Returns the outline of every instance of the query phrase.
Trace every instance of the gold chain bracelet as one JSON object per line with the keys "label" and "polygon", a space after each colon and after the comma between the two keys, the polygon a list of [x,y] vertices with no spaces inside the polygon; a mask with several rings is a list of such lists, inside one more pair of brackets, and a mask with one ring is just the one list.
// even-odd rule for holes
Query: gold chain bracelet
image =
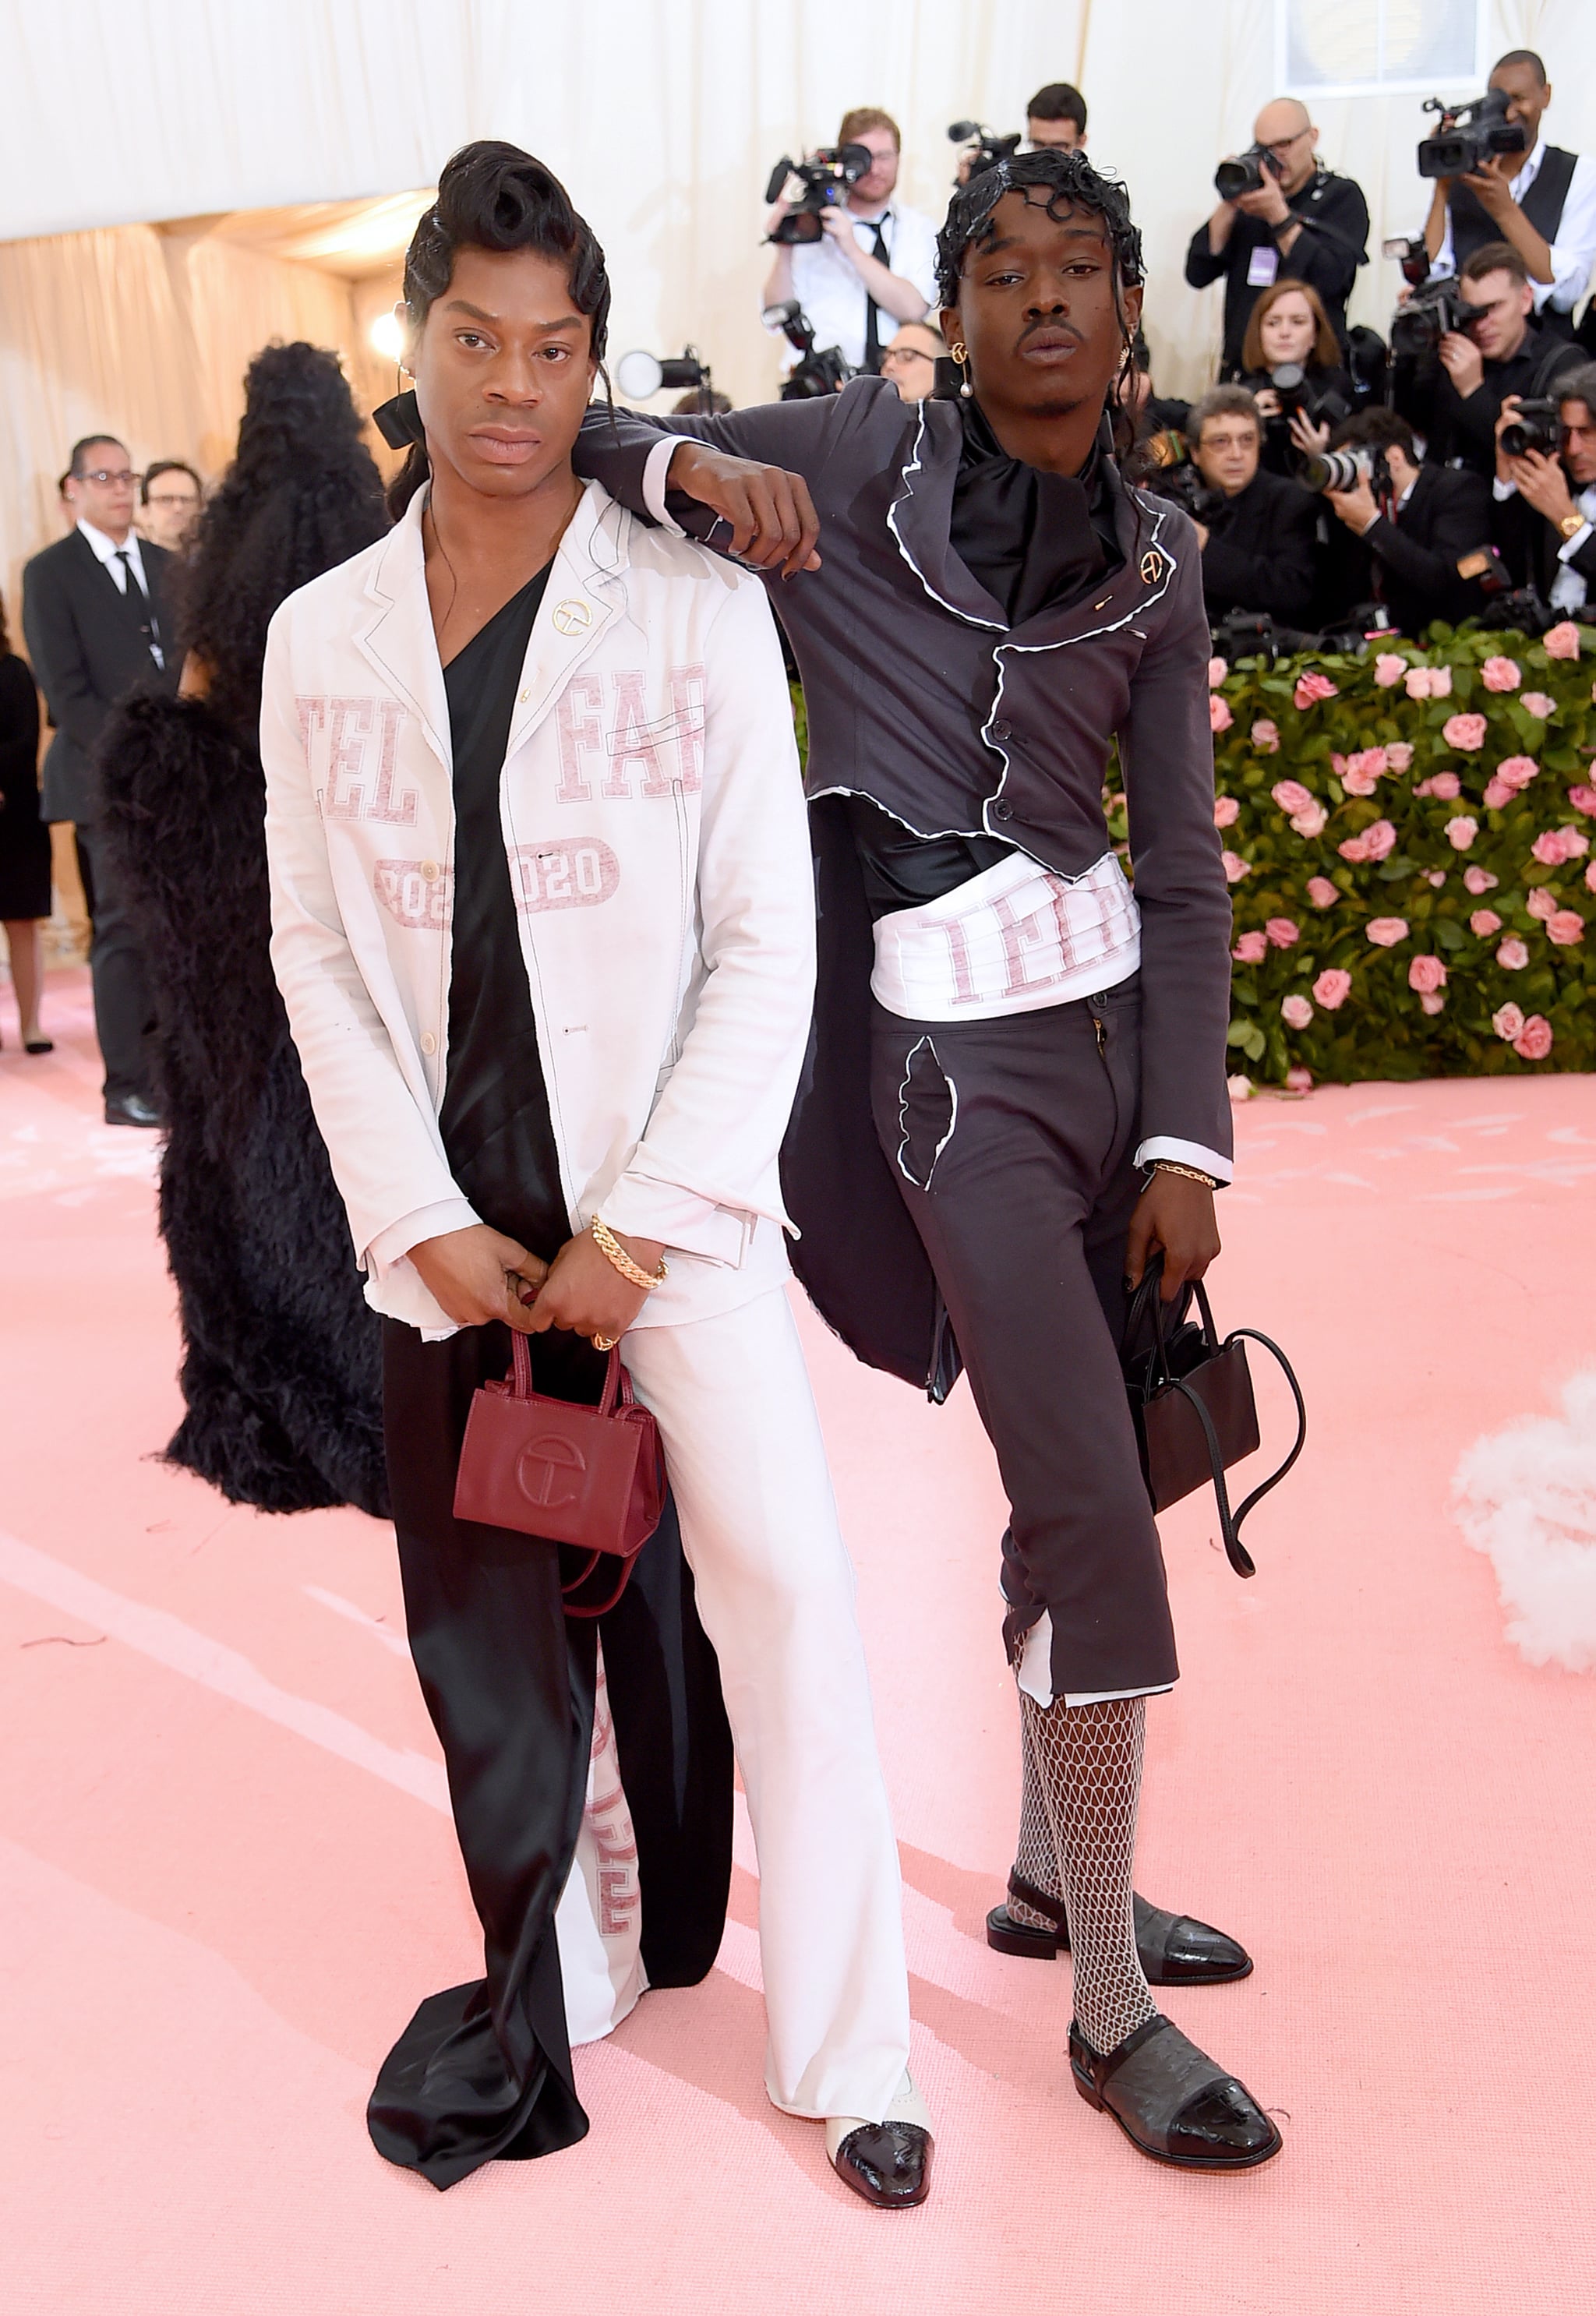
{"label": "gold chain bracelet", "polygon": [[656,1273],[649,1273],[632,1259],[597,1214],[591,1218],[589,1227],[595,1243],[615,1269],[631,1284],[646,1292],[652,1292],[665,1281],[668,1275],[667,1267],[662,1256]]}
{"label": "gold chain bracelet", "polygon": [[1198,1182],[1211,1191],[1216,1190],[1220,1186],[1216,1179],[1192,1167],[1161,1157],[1153,1162],[1153,1171],[1165,1172]]}

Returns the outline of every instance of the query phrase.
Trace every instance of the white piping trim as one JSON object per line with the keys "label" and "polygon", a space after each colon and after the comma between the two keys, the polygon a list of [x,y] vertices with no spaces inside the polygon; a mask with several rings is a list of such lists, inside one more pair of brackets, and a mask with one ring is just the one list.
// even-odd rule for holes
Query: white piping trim
{"label": "white piping trim", "polygon": [[[951,1139],[957,1127],[958,1100],[957,1086],[941,1062],[931,1036],[923,1036],[913,1047],[906,1056],[899,1091],[899,1121],[901,1136],[896,1162],[903,1176],[913,1187],[928,1192],[940,1159]],[[923,1182],[914,1176],[905,1162],[910,1132],[907,1107],[913,1063],[923,1047],[928,1049],[948,1088],[951,1100],[951,1112],[947,1130],[937,1144]]]}
{"label": "white piping trim", "polygon": [[914,559],[902,536],[896,519],[898,505],[914,494],[912,477],[923,470],[920,452],[927,430],[926,405],[923,401],[918,406],[921,415],[909,462],[900,469],[900,479],[904,486],[887,510],[887,521],[901,555],[930,597],[961,620],[997,634],[1007,632],[1003,623],[984,619],[948,601],[932,588]]}

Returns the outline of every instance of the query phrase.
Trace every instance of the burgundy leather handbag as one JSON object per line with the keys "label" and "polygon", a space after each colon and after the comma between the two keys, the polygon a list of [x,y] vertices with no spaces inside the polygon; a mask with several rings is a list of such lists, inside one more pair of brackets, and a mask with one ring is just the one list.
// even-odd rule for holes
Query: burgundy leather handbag
{"label": "burgundy leather handbag", "polygon": [[[540,1394],[533,1388],[528,1338],[513,1333],[512,1376],[477,1387],[472,1398],[458,1469],[453,1513],[460,1519],[521,1532],[585,1553],[585,1565],[561,1585],[568,1617],[602,1616],[619,1601],[640,1551],[662,1519],[666,1483],[663,1450],[655,1417],[636,1401],[618,1350],[611,1350],[601,1402],[596,1408]],[[609,1559],[620,1563],[610,1590],[599,1565]]]}

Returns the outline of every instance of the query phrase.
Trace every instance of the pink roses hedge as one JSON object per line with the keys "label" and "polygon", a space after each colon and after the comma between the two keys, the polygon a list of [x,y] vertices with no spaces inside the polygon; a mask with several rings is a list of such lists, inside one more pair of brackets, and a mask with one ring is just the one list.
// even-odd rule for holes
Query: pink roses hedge
{"label": "pink roses hedge", "polygon": [[[1383,1078],[1596,1067],[1596,628],[1566,621],[1546,638],[1457,632],[1423,646],[1407,644],[1364,659],[1332,655],[1211,670],[1219,828],[1235,918],[1232,1044],[1236,1067],[1263,1081]],[[1124,837],[1123,798],[1110,797],[1114,835]]]}

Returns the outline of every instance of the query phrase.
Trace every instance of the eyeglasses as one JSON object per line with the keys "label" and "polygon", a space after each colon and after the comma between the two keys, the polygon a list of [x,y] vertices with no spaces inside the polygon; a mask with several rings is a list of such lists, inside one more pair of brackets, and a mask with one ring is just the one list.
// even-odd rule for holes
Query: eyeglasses
{"label": "eyeglasses", "polygon": [[196,509],[200,503],[199,494],[177,492],[170,493],[150,492],[145,503],[152,507]]}
{"label": "eyeglasses", "polygon": [[117,486],[129,487],[136,485],[140,477],[129,469],[113,471],[103,469],[83,471],[67,478],[90,483],[99,486]]}

